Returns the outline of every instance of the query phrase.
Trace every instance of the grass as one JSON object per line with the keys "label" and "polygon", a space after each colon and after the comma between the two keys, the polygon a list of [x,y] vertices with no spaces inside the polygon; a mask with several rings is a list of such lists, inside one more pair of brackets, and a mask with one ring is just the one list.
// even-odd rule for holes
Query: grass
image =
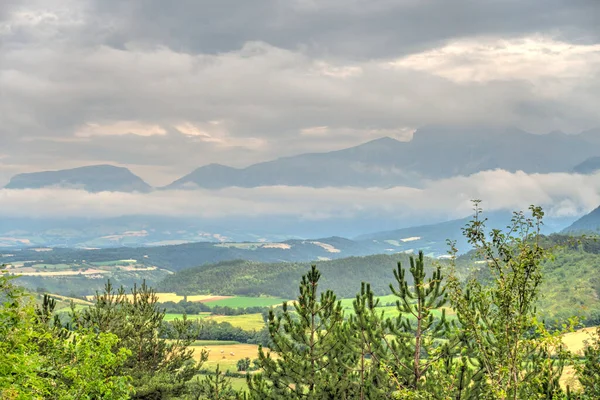
{"label": "grass", "polygon": [[231,380],[232,388],[237,391],[247,391],[248,387],[245,378],[230,378]]}
{"label": "grass", "polygon": [[[209,313],[201,313],[198,315],[187,315],[188,320],[196,320],[201,319],[212,320],[219,323],[223,322],[227,322],[234,326],[248,331],[257,330],[261,330],[265,325],[261,314],[250,314],[231,316],[227,316],[213,315]],[[182,319],[184,314],[168,313],[165,316],[164,321],[172,321],[176,319]]]}
{"label": "grass", "polygon": [[81,267],[80,265],[64,264],[36,264],[31,267],[37,270],[60,270],[71,269],[75,268],[76,269]]}
{"label": "grass", "polygon": [[250,297],[236,296],[229,298],[207,302],[208,306],[219,306],[235,308],[260,307],[268,307],[282,304],[283,302],[287,301],[286,299],[267,297]]}
{"label": "grass", "polygon": [[230,341],[210,340],[197,340],[193,342],[192,346],[216,346],[233,345],[240,344],[239,342],[235,341]]}
{"label": "grass", "polygon": [[264,321],[261,314],[245,314],[247,315],[227,316],[210,316],[205,319],[210,319],[219,322],[227,322],[234,326],[248,331],[255,330],[261,330],[265,325]]}
{"label": "grass", "polygon": [[[172,321],[176,319],[183,319],[183,314],[170,313],[166,313],[168,314],[165,314],[164,321],[168,322]],[[206,312],[207,313],[202,313],[195,315],[187,315],[187,319],[190,320],[194,320],[203,319],[211,315],[210,313]]]}

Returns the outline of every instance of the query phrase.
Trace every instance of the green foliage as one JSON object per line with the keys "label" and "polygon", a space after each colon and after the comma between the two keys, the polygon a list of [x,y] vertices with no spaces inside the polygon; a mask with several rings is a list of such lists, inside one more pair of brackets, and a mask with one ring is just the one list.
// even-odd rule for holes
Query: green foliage
{"label": "green foliage", "polygon": [[141,399],[160,399],[184,393],[187,384],[199,370],[201,362],[207,358],[206,352],[202,354],[200,363],[196,363],[193,358],[193,350],[188,348],[196,338],[190,333],[193,324],[185,318],[172,322],[172,340],[167,341],[159,336],[164,317],[164,311],[159,308],[156,292],[144,283],[139,287],[134,286],[131,297],[126,296],[123,287],[115,291],[110,282],[108,282],[103,293],[96,293],[94,305],[80,313],[73,311],[73,320],[76,325],[84,328],[113,333],[120,339],[120,344],[131,353],[122,368],[123,373],[132,377],[136,393],[131,397]]}
{"label": "green foliage", "polygon": [[600,326],[596,331],[596,335],[586,345],[584,349],[584,359],[582,363],[577,363],[576,368],[578,375],[579,381],[587,398],[593,399],[596,398],[600,398]]}
{"label": "green foliage", "polygon": [[111,333],[96,333],[86,329],[82,329],[75,332],[68,332],[51,317],[56,302],[46,296],[40,308],[35,309],[31,300],[22,290],[13,286],[9,278],[0,274],[0,355],[0,397],[4,399],[127,399],[132,390],[129,377],[118,373],[129,354],[128,350],[119,347],[119,339]]}
{"label": "green foliage", "polygon": [[541,263],[549,257],[549,252],[540,245],[540,228],[544,212],[538,207],[530,207],[532,218],[526,218],[523,213],[515,213],[507,232],[495,229],[488,233],[485,230],[485,220],[480,219],[481,212],[479,202],[475,202],[475,218],[464,228],[464,234],[475,249],[480,259],[484,261],[490,275],[489,286],[471,278],[464,287],[456,278],[449,279],[452,296],[452,304],[461,327],[461,334],[465,350],[477,373],[483,374],[483,378],[473,382],[479,398],[502,399],[543,398],[551,399],[562,394],[558,382],[564,366],[565,359],[562,347],[536,318],[536,305],[542,280]]}
{"label": "green foliage", "polygon": [[270,353],[259,347],[259,359],[263,371],[248,380],[248,384],[252,397],[258,399],[275,399],[284,398],[291,399],[304,398],[308,399],[339,398],[343,393],[343,387],[346,383],[340,374],[344,369],[342,364],[347,358],[338,336],[338,328],[343,322],[343,314],[341,305],[332,291],[321,292],[320,299],[317,292],[320,273],[314,265],[302,278],[298,300],[294,304],[294,313],[288,307],[287,303],[283,303],[283,313],[278,316],[271,309],[268,321],[269,331],[272,342],[272,350],[277,353],[278,358],[274,359]]}
{"label": "green foliage", "polygon": [[247,371],[249,370],[251,365],[251,361],[250,358],[246,357],[246,358],[238,360],[237,365],[237,370],[238,372]]}
{"label": "green foliage", "polygon": [[225,376],[225,374],[221,372],[218,365],[215,374],[206,375],[204,379],[196,378],[196,381],[191,385],[190,390],[191,394],[187,398],[191,400],[234,400],[238,398],[238,393],[232,388],[231,379]]}

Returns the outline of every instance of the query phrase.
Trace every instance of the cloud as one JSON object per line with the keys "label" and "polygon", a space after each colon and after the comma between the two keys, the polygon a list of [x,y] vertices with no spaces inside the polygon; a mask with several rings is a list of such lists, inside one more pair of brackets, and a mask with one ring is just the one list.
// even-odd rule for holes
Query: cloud
{"label": "cloud", "polygon": [[158,125],[147,125],[134,121],[119,121],[117,122],[103,125],[96,123],[87,123],[75,132],[75,137],[87,137],[107,135],[126,135],[130,134],[140,136],[144,136],[165,135],[166,131]]}
{"label": "cloud", "polygon": [[600,59],[598,53],[600,33],[596,23],[599,9],[597,1],[498,1],[462,0],[451,2],[400,0],[334,0],[180,1],[173,5],[157,0],[27,0],[2,2],[0,6],[0,116],[0,145],[9,158],[1,161],[20,172],[109,162],[145,172],[143,177],[154,184],[166,184],[201,165],[217,162],[238,167],[283,156],[348,147],[383,135],[408,140],[414,128],[431,124],[511,124],[540,133],[557,129],[573,132],[600,125]]}
{"label": "cloud", "polygon": [[392,54],[408,54],[435,47],[452,40],[483,35],[508,36],[526,36],[537,33],[556,35],[567,41],[592,42],[600,37],[596,22],[600,8],[596,0],[550,0],[543,2],[536,0],[483,1],[477,0],[432,1],[410,0],[258,0],[250,2],[236,0],[206,1],[184,0],[171,5],[159,0],[135,0],[124,2],[117,0],[92,1],[94,12],[99,20],[111,20],[111,31],[103,39],[117,47],[134,43],[147,46],[161,45],[189,53],[219,53],[237,50],[249,41],[265,42],[277,47],[294,50],[301,48],[318,55],[329,54],[344,58],[363,59],[384,58]]}
{"label": "cloud", "polygon": [[213,219],[243,217],[260,217],[264,218],[295,217],[307,220],[325,220],[333,218],[363,218],[367,216],[388,217],[398,221],[415,219],[421,217],[429,221],[433,218],[459,218],[471,213],[471,199],[482,199],[485,210],[522,210],[533,204],[543,206],[550,217],[578,216],[600,205],[600,173],[595,175],[511,173],[501,170],[478,173],[470,176],[428,182],[420,189],[405,187],[363,189],[359,188],[324,188],[288,187],[230,188],[219,190],[161,191],[145,194],[111,193],[107,192],[93,194],[78,190],[58,189],[23,190],[0,190],[0,215],[11,216],[42,217],[72,216],[83,217],[111,217],[125,215],[151,215],[186,216]]}

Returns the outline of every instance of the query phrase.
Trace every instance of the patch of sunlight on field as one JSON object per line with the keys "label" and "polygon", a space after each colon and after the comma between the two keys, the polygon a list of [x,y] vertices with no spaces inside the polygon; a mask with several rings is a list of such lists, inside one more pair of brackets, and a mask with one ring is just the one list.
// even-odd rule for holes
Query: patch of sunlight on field
{"label": "patch of sunlight on field", "polygon": [[210,316],[205,319],[210,319],[219,322],[227,322],[234,326],[248,331],[255,330],[261,330],[265,325],[262,314],[251,314],[232,316]]}

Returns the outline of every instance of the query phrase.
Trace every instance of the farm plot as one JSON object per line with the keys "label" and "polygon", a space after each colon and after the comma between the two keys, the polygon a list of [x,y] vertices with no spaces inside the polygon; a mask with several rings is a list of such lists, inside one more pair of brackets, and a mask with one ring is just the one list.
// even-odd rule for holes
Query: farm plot
{"label": "farm plot", "polygon": [[236,371],[238,361],[247,357],[251,360],[258,358],[258,346],[253,344],[216,344],[218,345],[196,346],[190,346],[190,348],[194,350],[194,358],[199,361],[202,350],[208,351],[208,360],[205,362],[203,367],[214,371],[219,364],[222,371],[230,370],[231,371]]}
{"label": "farm plot", "polygon": [[232,326],[240,328],[247,331],[257,330],[261,330],[265,325],[262,314],[244,314],[246,315],[226,316],[209,316],[205,318],[218,322],[229,322]]}
{"label": "farm plot", "polygon": [[288,300],[282,298],[262,297],[253,297],[235,296],[233,297],[227,297],[215,300],[209,300],[203,301],[210,306],[219,306],[235,308],[262,307],[269,307],[279,305]]}

